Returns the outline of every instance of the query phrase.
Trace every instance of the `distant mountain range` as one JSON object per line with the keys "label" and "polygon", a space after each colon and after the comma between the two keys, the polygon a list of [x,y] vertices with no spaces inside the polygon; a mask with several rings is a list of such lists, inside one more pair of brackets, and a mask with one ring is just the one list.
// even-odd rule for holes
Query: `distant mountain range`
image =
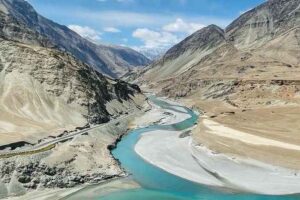
{"label": "distant mountain range", "polygon": [[161,58],[167,50],[168,49],[160,48],[155,48],[151,49],[147,48],[141,48],[137,49],[137,51],[144,55],[149,59],[152,61],[155,61]]}
{"label": "distant mountain range", "polygon": [[56,48],[56,49],[70,53],[83,62],[89,65],[95,69],[111,77],[116,78],[124,74],[134,68],[146,66],[150,63],[150,60],[140,53],[132,49],[119,46],[110,46],[92,43],[88,40],[83,38],[67,27],[56,23],[38,14],[30,4],[23,0],[0,0],[0,7],[1,13],[0,18],[1,22],[0,27],[0,35],[8,39],[18,41],[24,43],[36,45],[37,44],[45,47]]}

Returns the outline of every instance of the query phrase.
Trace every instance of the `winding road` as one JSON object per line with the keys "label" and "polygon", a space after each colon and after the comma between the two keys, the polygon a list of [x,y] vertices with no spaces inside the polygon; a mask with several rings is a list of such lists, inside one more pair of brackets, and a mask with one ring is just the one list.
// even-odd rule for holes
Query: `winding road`
{"label": "winding road", "polygon": [[2,158],[6,158],[15,156],[19,155],[32,154],[38,153],[49,150],[53,148],[55,144],[57,144],[61,142],[64,142],[73,138],[84,134],[87,133],[92,130],[99,128],[103,128],[104,127],[118,122],[134,115],[136,115],[136,113],[134,113],[110,121],[110,122],[103,124],[98,125],[78,131],[74,133],[68,135],[53,139],[54,140],[44,142],[25,149],[21,149],[9,151],[4,151],[0,152],[0,159]]}

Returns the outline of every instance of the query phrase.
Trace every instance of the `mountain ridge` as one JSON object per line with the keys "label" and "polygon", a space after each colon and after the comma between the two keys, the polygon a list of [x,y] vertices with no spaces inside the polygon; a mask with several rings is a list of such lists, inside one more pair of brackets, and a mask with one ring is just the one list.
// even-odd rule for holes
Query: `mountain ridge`
{"label": "mountain ridge", "polygon": [[[151,81],[152,79],[157,81],[174,77],[188,70],[201,63],[201,59],[210,55],[218,48],[222,45],[226,44],[230,48],[235,48],[239,51],[249,55],[252,50],[258,51],[260,49],[264,49],[268,55],[276,59],[276,56],[280,56],[274,51],[270,53],[272,49],[266,49],[266,45],[273,43],[274,46],[276,39],[284,36],[283,35],[291,32],[295,32],[295,37],[297,37],[297,32],[296,30],[300,28],[300,0],[273,0],[265,2],[257,7],[246,12],[236,19],[224,29],[224,30],[214,25],[210,25],[197,31],[169,49],[161,59],[155,62],[148,68],[144,71],[142,77]],[[287,51],[293,51],[290,47],[285,47]],[[276,43],[277,48],[279,48],[280,43],[278,40]],[[219,37],[218,34],[214,36],[214,33],[220,33]],[[203,38],[207,38],[208,40],[203,40]],[[204,44],[200,44],[202,40]],[[285,62],[289,62],[288,58]]]}
{"label": "mountain ridge", "polygon": [[[46,47],[57,48],[63,51],[67,51],[82,61],[88,64],[97,70],[110,76],[116,78],[127,72],[128,70],[132,68],[144,66],[150,63],[150,60],[143,55],[129,48],[121,48],[116,46],[112,47],[105,45],[95,44],[83,38],[67,27],[56,23],[38,14],[30,4],[23,0],[1,0],[0,2],[2,9],[7,12],[1,12],[2,20],[9,20],[8,22],[17,24],[15,27],[20,24],[26,28],[34,31],[37,36],[35,39],[34,43],[38,43],[40,39],[47,40],[47,42],[40,42]],[[26,35],[20,36],[19,37],[20,42],[33,42],[29,40],[26,41]],[[2,29],[2,35],[6,35],[8,38],[10,33]],[[10,37],[16,39],[16,35]]]}
{"label": "mountain ridge", "polygon": [[[299,145],[298,134],[299,130],[300,90],[300,0],[270,0],[243,14],[226,27],[224,31],[224,38],[216,37],[206,41],[205,48],[200,50],[194,48],[193,44],[197,44],[205,34],[198,36],[196,32],[187,38],[195,37],[196,42],[190,43],[187,39],[183,40],[186,46],[182,52],[176,45],[169,50],[174,56],[166,62],[162,59],[153,64],[150,68],[142,72],[136,81],[150,91],[154,91],[163,96],[177,99],[192,107],[202,111],[204,119],[219,124],[216,134],[212,134],[213,127],[206,124],[201,119],[192,134],[195,143],[203,145],[216,152],[250,158],[275,165],[293,169],[299,169],[299,156],[288,150],[278,149],[255,145],[235,139],[228,140],[218,134],[228,127],[235,130],[245,134],[267,138]],[[284,155],[277,152],[284,152]]]}

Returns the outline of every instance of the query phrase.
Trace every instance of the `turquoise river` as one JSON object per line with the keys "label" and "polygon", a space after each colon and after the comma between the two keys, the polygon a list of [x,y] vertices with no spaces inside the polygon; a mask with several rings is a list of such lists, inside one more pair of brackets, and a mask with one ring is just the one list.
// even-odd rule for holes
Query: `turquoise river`
{"label": "turquoise river", "polygon": [[[132,177],[135,181],[141,185],[141,188],[115,192],[103,197],[98,197],[99,200],[176,200],[291,200],[300,199],[300,195],[284,196],[269,196],[253,194],[240,193],[226,192],[211,188],[180,178],[152,165],[144,160],[138,155],[135,153],[134,148],[140,137],[144,133],[153,130],[184,130],[192,127],[198,121],[198,116],[191,110],[185,107],[182,107],[189,113],[190,118],[182,122],[170,125],[152,125],[147,127],[134,130],[124,137],[121,142],[118,143],[117,147],[113,152],[114,157],[119,160],[122,166]],[[176,110],[176,106],[170,104],[153,96],[148,99],[155,104],[165,109],[171,109],[181,113],[181,110]]]}

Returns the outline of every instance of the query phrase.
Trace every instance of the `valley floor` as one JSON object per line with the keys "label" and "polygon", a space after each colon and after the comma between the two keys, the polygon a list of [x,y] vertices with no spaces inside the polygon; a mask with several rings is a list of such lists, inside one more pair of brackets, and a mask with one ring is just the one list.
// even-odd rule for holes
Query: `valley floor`
{"label": "valley floor", "polygon": [[[199,109],[204,114],[200,116],[199,124],[187,132],[158,130],[149,132],[143,135],[135,147],[135,151],[144,159],[150,163],[168,172],[191,181],[219,188],[257,193],[274,195],[299,193],[300,171],[296,168],[299,156],[300,148],[298,144],[296,131],[298,127],[297,123],[298,109],[290,107],[286,109],[278,108],[270,108],[255,110],[239,110],[218,102],[206,102],[191,100],[182,100],[183,104]],[[46,189],[33,192],[16,199],[52,199],[71,198],[79,191],[81,196],[76,195],[76,197],[85,197],[91,195],[99,196],[104,194],[113,188],[117,190],[139,187],[135,182],[120,179],[115,181],[103,184],[85,187],[76,187],[72,189]],[[174,106],[174,110],[164,110],[152,103],[147,112],[130,122],[130,128],[145,127],[155,123],[164,124],[174,124],[189,118],[189,114],[181,107],[177,107],[178,103],[166,100]],[[285,126],[286,134],[281,134],[282,129],[278,128]],[[282,125],[276,124],[283,121]]]}
{"label": "valley floor", "polygon": [[[249,118],[250,123],[239,123],[244,119],[236,114],[237,110],[233,111],[226,110],[222,111],[219,117],[214,115],[207,116],[209,114],[207,110],[204,116],[200,117],[200,124],[192,130],[193,136],[182,136],[182,132],[166,131],[153,131],[143,135],[135,147],[136,152],[147,161],[173,174],[192,181],[212,186],[226,188],[263,194],[270,194],[275,195],[299,193],[300,175],[298,169],[292,168],[298,164],[292,160],[284,164],[285,159],[287,161],[292,158],[296,161],[300,148],[295,141],[291,142],[292,138],[280,139],[279,131],[270,133],[275,135],[278,134],[278,137],[266,136],[262,134],[250,132],[245,132],[240,128],[236,130],[235,127],[242,127],[247,124],[248,127],[265,128],[259,130],[266,131],[272,120],[280,119],[280,114],[272,119],[259,121],[249,114]],[[236,116],[231,120],[236,122],[235,126],[227,126],[225,119],[230,120],[225,116]],[[291,118],[287,119],[283,117],[287,128],[292,122]],[[219,107],[210,104],[211,108],[223,110],[225,107]],[[175,113],[179,118],[184,119],[184,114],[180,113]],[[223,116],[223,121],[215,120]],[[257,122],[261,122],[261,126],[255,126]],[[270,127],[276,130],[276,125]],[[167,122],[172,124],[172,118],[170,120]],[[290,133],[289,137],[293,137],[293,133]],[[278,156],[283,159],[277,160]],[[288,158],[283,157],[289,154]],[[278,113],[280,109],[275,109]],[[248,113],[244,111],[239,113]],[[293,151],[294,154],[289,155]],[[265,126],[262,126],[266,121]]]}

